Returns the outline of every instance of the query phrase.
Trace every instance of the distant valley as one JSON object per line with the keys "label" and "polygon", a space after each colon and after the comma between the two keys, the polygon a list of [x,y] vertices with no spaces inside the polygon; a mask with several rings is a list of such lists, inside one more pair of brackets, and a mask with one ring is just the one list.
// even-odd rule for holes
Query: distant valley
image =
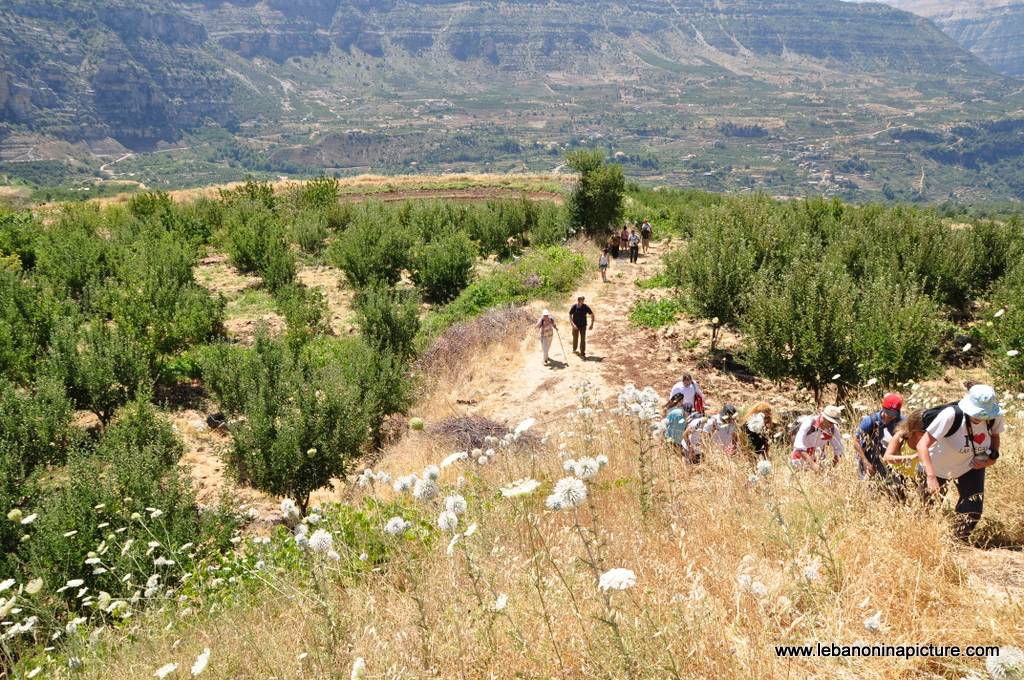
{"label": "distant valley", "polygon": [[485,5],[439,0],[197,0],[158,3],[152,0],[9,0],[0,11],[0,177],[35,197],[89,195],[135,187],[164,189],[240,179],[327,173],[550,170],[558,167],[567,148],[601,146],[634,177],[718,190],[763,191],[777,195],[830,194],[857,199],[896,198],[937,201],[1004,201],[1024,198],[1024,143],[1014,120],[1024,117],[1024,85],[997,73],[925,19],[881,5],[812,0],[678,0],[666,2],[507,1]]}

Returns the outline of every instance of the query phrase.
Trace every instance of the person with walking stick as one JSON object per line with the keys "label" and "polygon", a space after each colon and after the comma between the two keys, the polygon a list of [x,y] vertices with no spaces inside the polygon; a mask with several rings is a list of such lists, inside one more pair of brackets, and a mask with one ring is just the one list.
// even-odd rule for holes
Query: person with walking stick
{"label": "person with walking stick", "polygon": [[590,330],[593,330],[594,319],[594,315],[590,307],[585,304],[585,297],[579,296],[576,303],[569,309],[569,315],[573,330],[572,333],[574,354],[579,346],[579,354],[581,358],[586,359],[586,342],[587,322],[587,316],[590,315]]}
{"label": "person with walking stick", "polygon": [[545,309],[539,321],[536,325],[540,330],[540,339],[544,365],[549,365],[549,354],[553,338],[557,328],[555,321],[548,310]]}

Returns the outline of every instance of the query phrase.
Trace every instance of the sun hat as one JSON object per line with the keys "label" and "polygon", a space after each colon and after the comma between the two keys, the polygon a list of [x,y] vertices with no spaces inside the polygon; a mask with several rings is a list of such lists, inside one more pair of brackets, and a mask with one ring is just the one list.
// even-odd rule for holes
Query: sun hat
{"label": "sun hat", "polygon": [[882,403],[882,412],[891,417],[900,417],[903,401],[902,396],[896,393],[889,393],[884,396]]}
{"label": "sun hat", "polygon": [[550,314],[549,310],[545,309],[544,309],[542,313],[542,317],[546,316],[550,316]]}
{"label": "sun hat", "polygon": [[960,409],[968,416],[987,420],[991,420],[1003,415],[1004,411],[997,401],[996,393],[992,386],[980,384],[971,387],[966,397],[959,402]]}
{"label": "sun hat", "polygon": [[823,410],[821,415],[825,420],[839,426],[842,422],[842,409],[839,407],[834,405],[830,405]]}

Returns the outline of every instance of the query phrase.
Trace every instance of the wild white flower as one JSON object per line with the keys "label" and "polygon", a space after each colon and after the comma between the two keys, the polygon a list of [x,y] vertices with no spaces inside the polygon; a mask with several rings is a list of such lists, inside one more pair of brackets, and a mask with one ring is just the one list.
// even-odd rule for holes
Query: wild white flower
{"label": "wild white flower", "polygon": [[191,667],[191,675],[194,677],[198,676],[206,670],[211,652],[210,648],[205,648],[199,655]]}
{"label": "wild white flower", "polygon": [[737,578],[737,582],[741,587],[746,589],[750,588],[752,582],[752,578],[747,574],[740,574]]}
{"label": "wild white flower", "polygon": [[466,460],[469,456],[468,452],[463,451],[461,452],[456,452],[449,455],[441,461],[440,466],[443,469],[462,461]]}
{"label": "wild white flower", "polygon": [[4,592],[12,587],[16,583],[16,579],[10,578],[0,582],[0,593]]}
{"label": "wild white flower", "polygon": [[356,482],[359,487],[363,488],[373,483],[376,479],[372,469],[364,469],[357,478]]}
{"label": "wild white flower", "polygon": [[598,454],[595,458],[595,460],[601,468],[605,467],[609,463],[609,459],[607,455],[603,454]]}
{"label": "wild white flower", "polygon": [[158,567],[171,566],[175,564],[175,561],[169,559],[163,556],[158,556],[154,561],[154,566]]}
{"label": "wild white flower", "polygon": [[562,468],[565,473],[574,474],[576,463],[576,459],[568,459],[563,462]]}
{"label": "wild white flower", "polygon": [[585,485],[582,480],[572,477],[566,477],[559,480],[556,484],[551,497],[557,499],[560,508],[574,508],[580,505],[587,498],[587,490]]}
{"label": "wild white flower", "polygon": [[478,465],[482,466],[488,464],[490,460],[489,457],[485,455],[481,455],[477,460]]}
{"label": "wild white flower", "polygon": [[445,499],[445,509],[454,513],[455,515],[460,516],[466,512],[468,506],[464,497],[459,494],[450,494]]}
{"label": "wild white flower", "polygon": [[20,524],[24,525],[28,525],[32,523],[37,519],[38,515],[37,513],[33,513],[21,519]]}
{"label": "wild white flower", "polygon": [[773,470],[772,463],[768,460],[759,460],[756,467],[757,472],[759,475],[766,476],[770,474]]}
{"label": "wild white flower", "polygon": [[354,660],[350,675],[350,680],[361,680],[365,673],[366,667],[366,663],[363,657],[359,657]]}
{"label": "wild white flower", "polygon": [[537,423],[536,419],[532,418],[527,418],[519,423],[516,427],[513,432],[515,435],[520,436],[526,432],[533,427]]}
{"label": "wild white flower", "polygon": [[149,514],[151,520],[152,519],[156,519],[163,515],[163,511],[159,509],[152,509]]}
{"label": "wild white flower", "polygon": [[963,353],[964,352],[968,352],[973,348],[973,344],[971,343],[966,343],[962,348]]}
{"label": "wild white flower", "polygon": [[403,493],[411,490],[417,481],[417,476],[414,474],[400,477],[393,483],[393,488],[396,493]]}
{"label": "wild white flower", "polygon": [[455,548],[462,535],[463,534],[455,533],[451,539],[446,549],[446,555],[449,557],[453,557]]}
{"label": "wild white flower", "polygon": [[761,598],[765,597],[768,593],[768,588],[762,582],[758,581],[753,581],[750,586],[750,590],[756,597]]}
{"label": "wild white flower", "polygon": [[477,531],[478,527],[477,523],[473,523],[469,525],[463,535],[468,538],[473,535]]}
{"label": "wild white flower", "polygon": [[501,492],[504,497],[511,498],[529,495],[535,491],[540,485],[539,481],[529,478],[517,480],[506,486],[501,488]]}
{"label": "wild white flower", "polygon": [[314,512],[305,517],[305,522],[310,525],[315,525],[319,523],[322,519],[320,514]]}
{"label": "wild white flower", "polygon": [[38,666],[30,672],[25,676],[30,680],[36,677],[42,672],[43,668],[42,666]]}
{"label": "wild white flower", "polygon": [[553,495],[549,495],[545,501],[546,507],[553,511],[560,511],[563,507],[561,500]]}
{"label": "wild white flower", "polygon": [[18,598],[13,594],[10,599],[6,600],[0,599],[0,619],[6,618],[14,608]]}
{"label": "wild white flower", "polygon": [[805,566],[803,572],[804,578],[810,581],[816,581],[820,579],[820,564],[817,560]]}
{"label": "wild white flower", "polygon": [[999,318],[1003,316],[1006,312],[1006,308],[1001,308],[994,314],[994,318]]}
{"label": "wild white flower", "polygon": [[[1012,358],[1016,357],[1020,355],[1020,351],[1015,349],[1011,350],[1006,353],[1008,357]],[[24,519],[23,522],[24,524]]]}
{"label": "wild white flower", "polygon": [[636,586],[636,574],[631,570],[623,568],[614,568],[607,571],[600,576],[598,586],[600,590],[606,592],[610,590],[625,590]]}
{"label": "wild white flower", "polygon": [[323,529],[318,529],[310,535],[308,540],[310,549],[314,552],[325,555],[334,548],[332,535],[327,531]]}
{"label": "wild white flower", "polygon": [[37,578],[30,580],[26,585],[25,590],[29,595],[34,595],[40,592],[42,588],[44,583],[42,578]]}
{"label": "wild white flower", "polygon": [[340,561],[340,555],[337,551],[333,550],[329,550],[325,556],[330,560],[336,562]]}
{"label": "wild white flower", "polygon": [[414,485],[412,494],[414,498],[419,501],[427,501],[437,496],[440,490],[435,481],[428,479],[418,479]]}
{"label": "wild white flower", "polygon": [[391,475],[383,470],[379,472],[375,473],[376,482],[385,485],[391,482]]}
{"label": "wild white flower", "polygon": [[162,680],[172,673],[176,671],[178,667],[178,663],[168,663],[161,667],[156,670],[152,675],[160,680]]}
{"label": "wild white flower", "polygon": [[865,387],[871,387],[877,384],[879,379],[875,378],[871,378],[865,383]]}
{"label": "wild white flower", "polygon": [[585,457],[576,461],[573,472],[577,478],[584,480],[590,479],[597,475],[601,466],[594,458],[589,457]]}
{"label": "wild white flower", "polygon": [[1017,680],[1024,677],[1024,651],[1016,647],[1008,646],[998,648],[998,655],[987,657],[985,664],[986,669],[993,680]]}
{"label": "wild white flower", "polygon": [[881,617],[882,619],[882,612],[879,610],[873,615],[864,620],[864,626],[869,630],[875,632],[880,631],[882,627]]}
{"label": "wild white flower", "polygon": [[841,374],[837,373],[832,376],[831,379],[833,381],[839,380],[841,378]]}
{"label": "wild white flower", "polygon": [[505,610],[507,606],[508,600],[508,596],[504,593],[500,593],[497,597],[491,608],[495,612],[500,612]]}
{"label": "wild white flower", "polygon": [[411,523],[410,523],[401,517],[396,516],[389,519],[385,526],[385,532],[395,536],[403,534],[411,527]]}
{"label": "wild white flower", "polygon": [[458,524],[458,518],[456,514],[448,510],[444,510],[439,515],[437,521],[438,527],[443,531],[449,533],[454,532]]}
{"label": "wild white flower", "polygon": [[66,582],[66,588],[79,588],[84,584],[84,580],[80,579],[73,579]]}
{"label": "wild white flower", "polygon": [[436,481],[439,477],[440,473],[440,469],[435,465],[429,465],[423,470],[424,477],[428,480],[432,481]]}
{"label": "wild white flower", "polygon": [[748,482],[753,485],[757,484],[759,480],[758,476],[755,474],[750,474],[748,477]]}

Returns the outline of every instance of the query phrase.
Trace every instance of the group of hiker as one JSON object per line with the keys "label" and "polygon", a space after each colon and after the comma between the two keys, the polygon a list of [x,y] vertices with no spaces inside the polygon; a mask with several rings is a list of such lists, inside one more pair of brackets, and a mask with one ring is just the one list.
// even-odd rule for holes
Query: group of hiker
{"label": "group of hiker", "polygon": [[[905,500],[907,491],[916,486],[925,500],[934,502],[951,482],[957,490],[955,534],[966,542],[982,515],[986,469],[998,460],[1001,434],[1005,430],[1004,413],[993,387],[974,383],[960,401],[903,415],[903,397],[896,393],[885,394],[878,410],[862,418],[853,434],[852,442],[860,478],[878,481],[885,492],[897,500]],[[768,403],[755,404],[740,418],[735,404],[725,404],[715,415],[706,414],[703,391],[689,373],[672,387],[663,422],[666,441],[691,463],[699,463],[706,452],[719,451],[730,455],[744,453],[767,461],[773,440],[783,437],[793,469],[815,471],[837,465],[843,456],[843,409],[831,404],[818,413],[800,417],[782,432]]]}
{"label": "group of hiker", "polygon": [[607,281],[606,273],[610,259],[617,259],[623,256],[628,256],[630,263],[638,263],[639,253],[648,254],[653,231],[653,227],[648,219],[644,218],[640,224],[625,224],[621,231],[610,236],[607,244],[602,253],[599,263],[603,280]]}

